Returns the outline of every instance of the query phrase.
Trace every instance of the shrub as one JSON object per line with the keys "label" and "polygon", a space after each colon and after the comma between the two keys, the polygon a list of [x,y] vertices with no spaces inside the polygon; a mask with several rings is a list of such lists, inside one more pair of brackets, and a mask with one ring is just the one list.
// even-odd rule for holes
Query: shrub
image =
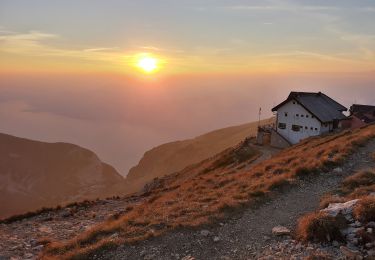
{"label": "shrub", "polygon": [[356,219],[362,222],[366,222],[375,221],[375,197],[371,196],[367,196],[359,201],[355,207],[353,212]]}
{"label": "shrub", "polygon": [[343,182],[343,188],[350,191],[351,190],[353,190],[358,187],[363,186],[367,186],[375,184],[375,171],[372,171],[368,170],[366,171],[362,171],[355,174],[346,178]]}
{"label": "shrub", "polygon": [[326,242],[332,241],[334,240],[339,241],[343,241],[343,237],[340,231],[346,224],[345,218],[339,217],[334,217],[330,216],[325,213],[321,212],[316,212],[305,215],[298,220],[297,231],[297,237],[303,241]]}
{"label": "shrub", "polygon": [[311,169],[310,169],[306,167],[300,167],[296,169],[296,174],[298,177],[302,177],[306,176],[311,173]]}

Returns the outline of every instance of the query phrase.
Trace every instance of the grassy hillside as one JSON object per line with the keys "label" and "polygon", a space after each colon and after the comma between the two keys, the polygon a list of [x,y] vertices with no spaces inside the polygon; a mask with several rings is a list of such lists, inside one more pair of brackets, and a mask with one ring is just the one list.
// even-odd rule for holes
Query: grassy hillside
{"label": "grassy hillside", "polygon": [[[249,136],[255,136],[257,131],[258,121],[246,124],[224,128],[210,132],[192,139],[167,143],[154,148],[144,154],[138,165],[134,167],[130,170],[126,180],[130,183],[133,188],[139,189],[146,183],[157,177],[161,177],[181,170],[187,166],[201,161],[237,144],[245,138]],[[270,124],[274,122],[274,118],[269,118],[271,119],[262,120],[260,125]]]}
{"label": "grassy hillside", "polygon": [[226,216],[226,214],[257,202],[260,197],[266,196],[274,190],[287,185],[292,185],[295,179],[309,174],[313,174],[319,170],[329,173],[329,168],[341,163],[344,158],[359,146],[375,136],[375,124],[355,131],[347,131],[337,134],[310,138],[297,145],[282,151],[270,159],[261,162],[250,167],[248,164],[255,160],[259,154],[245,142],[241,143],[237,147],[229,149],[212,158],[190,167],[178,173],[156,181],[144,195],[144,200],[134,204],[127,212],[115,219],[111,219],[97,226],[66,242],[53,242],[45,250],[42,257],[77,258],[86,258],[103,249],[117,246],[117,245],[146,239],[152,236],[156,236],[180,227],[192,227],[211,222]]}
{"label": "grassy hillside", "polygon": [[43,207],[48,207],[69,202],[108,196],[112,194],[112,187],[124,182],[123,177],[111,166],[102,162],[93,152],[73,144],[63,143],[50,143],[42,142],[26,139],[4,134],[0,134],[0,218],[21,213]]}

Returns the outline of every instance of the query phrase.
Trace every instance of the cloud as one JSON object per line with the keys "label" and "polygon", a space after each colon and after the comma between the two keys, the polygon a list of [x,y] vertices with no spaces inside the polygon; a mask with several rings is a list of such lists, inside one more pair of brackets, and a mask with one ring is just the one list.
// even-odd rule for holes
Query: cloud
{"label": "cloud", "polygon": [[0,30],[0,52],[28,56],[48,57],[73,58],[82,60],[103,61],[115,61],[119,60],[119,57],[126,57],[122,51],[117,47],[103,47],[77,48],[66,48],[56,47],[56,39],[63,39],[60,35],[42,32],[33,30],[28,32],[22,33],[5,30]]}
{"label": "cloud", "polygon": [[340,8],[335,6],[314,6],[284,5],[235,5],[231,6],[227,6],[226,8],[229,9],[242,11],[240,10],[261,11],[313,11],[333,11],[340,10]]}
{"label": "cloud", "polygon": [[326,30],[335,35],[339,39],[344,42],[348,43],[355,46],[355,48],[353,48],[352,55],[360,58],[366,60],[375,60],[375,34],[364,34],[356,33],[345,31],[333,25],[326,27]]}

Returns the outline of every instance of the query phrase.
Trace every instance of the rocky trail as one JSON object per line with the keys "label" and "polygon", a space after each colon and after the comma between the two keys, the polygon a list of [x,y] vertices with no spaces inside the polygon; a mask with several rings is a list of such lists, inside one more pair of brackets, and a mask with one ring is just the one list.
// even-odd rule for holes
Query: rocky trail
{"label": "rocky trail", "polygon": [[95,225],[111,217],[126,211],[129,204],[142,201],[140,197],[127,197],[123,198],[112,198],[85,203],[81,203],[60,209],[47,211],[38,215],[10,223],[0,223],[0,260],[10,259],[14,260],[19,259],[36,259],[38,254],[43,248],[45,243],[55,240],[65,240],[75,236]]}
{"label": "rocky trail", "polygon": [[156,237],[133,245],[124,245],[113,251],[106,251],[96,256],[96,259],[183,259],[187,260],[196,259],[257,259],[261,258],[268,259],[300,259],[312,253],[328,253],[337,258],[343,257],[338,246],[325,246],[314,244],[302,244],[294,240],[289,236],[276,236],[272,234],[272,230],[275,226],[282,225],[293,231],[298,218],[302,215],[318,208],[320,197],[324,194],[333,190],[338,187],[343,179],[357,171],[363,169],[375,167],[375,162],[371,159],[371,155],[375,150],[375,140],[371,140],[367,145],[358,149],[356,153],[351,155],[342,166],[336,168],[329,172],[322,172],[299,181],[293,186],[278,192],[268,201],[257,207],[246,210],[240,215],[217,224],[194,230],[185,229],[172,232],[160,237]]}

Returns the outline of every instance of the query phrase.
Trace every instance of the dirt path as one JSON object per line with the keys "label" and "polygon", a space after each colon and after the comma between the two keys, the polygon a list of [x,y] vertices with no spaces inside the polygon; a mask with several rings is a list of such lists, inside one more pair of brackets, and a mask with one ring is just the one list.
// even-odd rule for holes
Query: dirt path
{"label": "dirt path", "polygon": [[250,168],[254,165],[261,162],[262,161],[269,159],[274,155],[283,150],[282,149],[276,148],[274,148],[270,146],[264,146],[254,145],[254,148],[258,150],[262,153],[261,156],[254,161],[246,165],[245,169],[249,169]]}
{"label": "dirt path", "polygon": [[313,211],[318,207],[319,199],[323,194],[336,188],[344,178],[358,170],[375,166],[370,154],[375,150],[375,140],[371,140],[365,147],[361,147],[358,151],[347,159],[344,165],[327,173],[320,173],[307,179],[298,181],[296,185],[278,193],[268,202],[256,208],[249,209],[236,218],[228,219],[214,226],[197,230],[180,230],[130,246],[125,244],[116,250],[104,252],[96,256],[96,259],[203,259],[253,259],[259,257],[264,247],[277,242],[277,238],[271,236],[271,229],[277,225],[282,225],[293,229],[298,217],[307,212]]}

